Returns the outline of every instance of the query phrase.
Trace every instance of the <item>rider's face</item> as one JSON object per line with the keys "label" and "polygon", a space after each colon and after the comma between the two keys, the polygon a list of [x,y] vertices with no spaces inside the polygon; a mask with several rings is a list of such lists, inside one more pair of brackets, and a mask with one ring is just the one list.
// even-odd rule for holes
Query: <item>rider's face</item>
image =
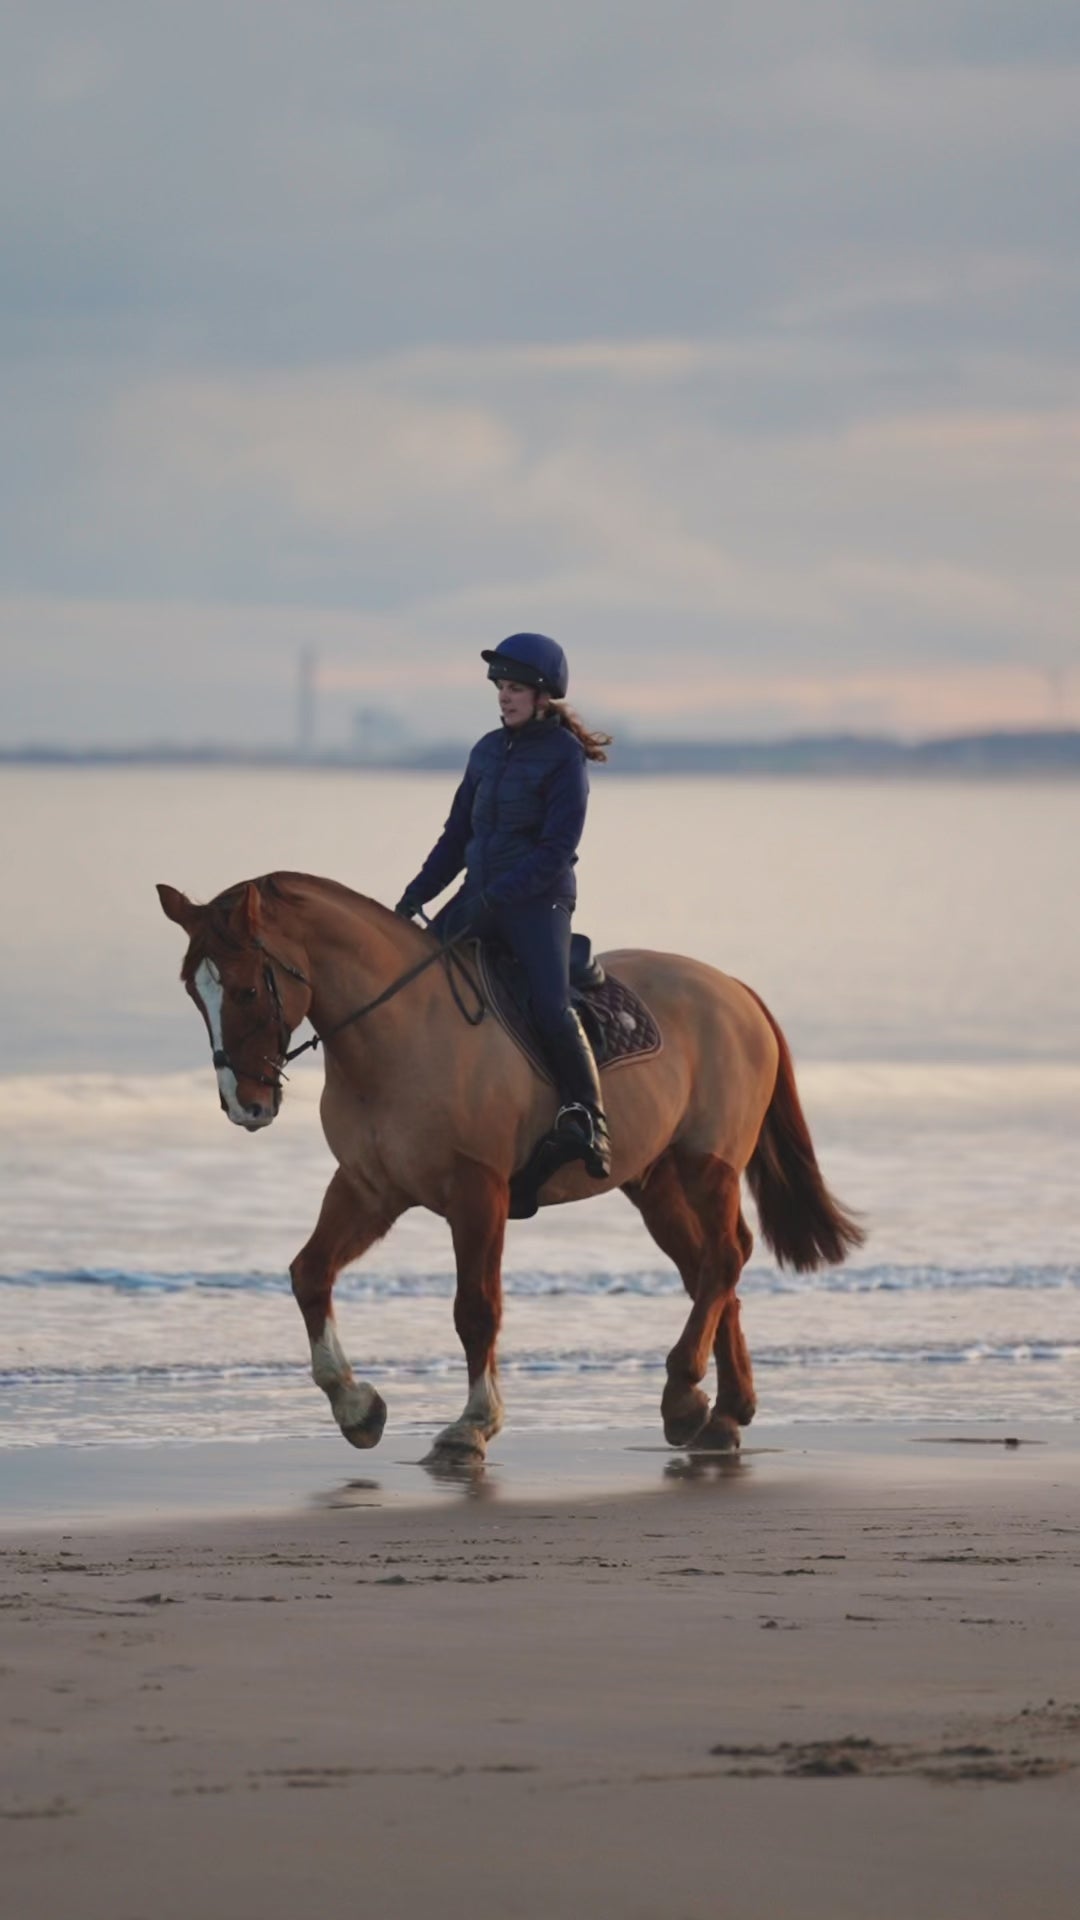
{"label": "rider's face", "polygon": [[510,680],[497,680],[496,684],[500,714],[503,721],[510,728],[520,727],[533,718],[539,707],[540,698],[533,688]]}

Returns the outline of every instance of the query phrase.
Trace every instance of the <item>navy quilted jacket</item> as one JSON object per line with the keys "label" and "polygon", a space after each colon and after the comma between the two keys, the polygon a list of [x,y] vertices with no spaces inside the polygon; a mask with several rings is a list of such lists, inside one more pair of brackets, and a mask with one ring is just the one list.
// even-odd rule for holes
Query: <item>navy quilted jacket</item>
{"label": "navy quilted jacket", "polygon": [[584,751],[576,738],[551,714],[513,730],[503,726],[483,736],[473,749],[443,832],[409,891],[426,903],[448,886],[465,866],[467,894],[482,893],[492,907],[510,907],[547,896],[572,903],[577,896],[573,867],[586,816],[588,784]]}

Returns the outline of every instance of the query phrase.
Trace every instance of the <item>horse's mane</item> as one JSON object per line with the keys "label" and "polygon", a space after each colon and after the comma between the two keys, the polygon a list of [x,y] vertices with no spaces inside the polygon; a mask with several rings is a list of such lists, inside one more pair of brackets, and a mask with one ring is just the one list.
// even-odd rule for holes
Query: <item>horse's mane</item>
{"label": "horse's mane", "polygon": [[256,878],[252,881],[241,881],[219,892],[206,906],[207,920],[192,939],[182,967],[182,978],[191,979],[209,944],[216,943],[240,949],[241,945],[229,924],[231,914],[249,885],[254,884],[263,900],[301,908],[306,897],[312,895],[336,898],[344,905],[350,905],[390,920],[394,918],[392,911],[381,903],[333,879],[297,872],[279,870]]}
{"label": "horse's mane", "polygon": [[[313,892],[338,898],[345,904],[350,904],[373,912],[378,916],[393,920],[393,912],[382,903],[334,879],[291,871],[277,871],[256,879],[255,884],[260,892],[289,905],[302,906],[305,893]],[[239,889],[232,889],[234,896]]]}

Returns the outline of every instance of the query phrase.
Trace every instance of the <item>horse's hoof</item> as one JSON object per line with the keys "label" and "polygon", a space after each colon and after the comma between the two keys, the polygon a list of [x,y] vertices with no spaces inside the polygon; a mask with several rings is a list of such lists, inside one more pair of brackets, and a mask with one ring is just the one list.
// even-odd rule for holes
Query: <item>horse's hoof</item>
{"label": "horse's hoof", "polygon": [[434,1481],[468,1490],[474,1490],[483,1485],[485,1476],[485,1462],[483,1456],[471,1456],[447,1454],[437,1454],[433,1451],[418,1464]]}
{"label": "horse's hoof", "polygon": [[430,1451],[421,1464],[428,1465],[467,1465],[482,1462],[486,1456],[486,1441],[479,1429],[471,1426],[451,1426],[438,1435]]}
{"label": "horse's hoof", "polygon": [[361,1450],[368,1450],[376,1446],[382,1437],[387,1417],[387,1407],[381,1396],[374,1394],[369,1408],[360,1420],[341,1426],[343,1437],[353,1446]]}
{"label": "horse's hoof", "polygon": [[714,1413],[693,1441],[694,1449],[720,1454],[738,1453],[742,1444],[738,1422],[728,1416]]}
{"label": "horse's hoof", "polygon": [[707,1396],[697,1387],[681,1388],[675,1396],[665,1392],[661,1407],[665,1438],[670,1446],[683,1448],[694,1442],[709,1419],[710,1409]]}

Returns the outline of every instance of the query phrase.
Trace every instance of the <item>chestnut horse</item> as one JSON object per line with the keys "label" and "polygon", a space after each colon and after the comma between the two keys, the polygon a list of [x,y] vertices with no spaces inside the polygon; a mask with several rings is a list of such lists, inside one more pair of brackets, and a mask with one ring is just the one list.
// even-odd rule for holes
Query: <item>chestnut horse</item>
{"label": "chestnut horse", "polygon": [[[181,975],[208,1028],[222,1107],[232,1122],[251,1131],[270,1125],[280,1108],[282,1070],[292,1033],[307,1017],[326,1048],[321,1120],[336,1163],[314,1233],[291,1265],[292,1286],[310,1338],[312,1370],[346,1439],[359,1448],[375,1446],[383,1431],[387,1407],[373,1387],[355,1378],[337,1334],[332,1305],[334,1281],[412,1207],[423,1206],[449,1221],[458,1273],[454,1317],[468,1368],[468,1397],[461,1415],[436,1438],[433,1457],[481,1457],[504,1419],[495,1363],[501,1312],[501,1262],[511,1177],[555,1118],[555,1094],[493,1017],[470,1026],[451,988],[430,933],[338,883],[301,874],[279,873],[241,884],[202,906],[168,885],[158,888],[163,910],[189,937]],[[780,1262],[805,1272],[842,1260],[864,1235],[825,1187],[797,1094],[790,1053],[776,1022],[753,991],[713,968],[682,956],[624,949],[603,955],[603,964],[644,997],[662,1031],[662,1050],[605,1076],[614,1155],[610,1182],[596,1183],[578,1165],[565,1168],[542,1190],[542,1205],[580,1200],[619,1186],[637,1208],[653,1238],[678,1269],[693,1305],[669,1357],[661,1413],[668,1443],[732,1450],[755,1411],[752,1369],[740,1322],[736,1286],[753,1244],[740,1204],[740,1177],[745,1171],[765,1239]],[[718,1391],[713,1406],[699,1386],[714,1355]]]}

